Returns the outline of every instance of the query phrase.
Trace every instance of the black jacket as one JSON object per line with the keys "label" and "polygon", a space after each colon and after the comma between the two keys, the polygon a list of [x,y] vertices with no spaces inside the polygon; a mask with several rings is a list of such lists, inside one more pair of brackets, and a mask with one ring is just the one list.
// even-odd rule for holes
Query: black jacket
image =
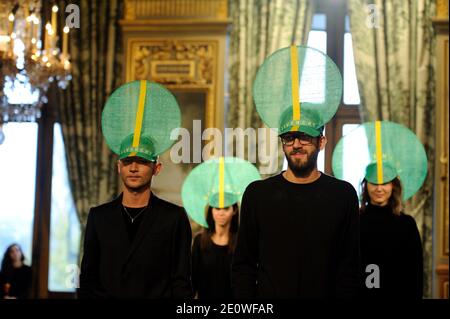
{"label": "black jacket", "polygon": [[192,234],[188,218],[182,208],[159,198],[152,193],[149,204],[135,238],[131,244],[128,237],[122,213],[122,195],[110,202],[91,209],[89,213],[86,229],[84,245],[84,253],[81,266],[79,298],[192,298],[192,291],[190,278],[191,272],[190,261],[191,255],[190,251]]}

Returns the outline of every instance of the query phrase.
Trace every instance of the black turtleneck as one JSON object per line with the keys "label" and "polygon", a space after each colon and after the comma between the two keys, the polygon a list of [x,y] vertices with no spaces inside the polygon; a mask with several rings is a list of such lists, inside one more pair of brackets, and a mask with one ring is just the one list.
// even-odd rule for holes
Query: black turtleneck
{"label": "black turtleneck", "polygon": [[[413,217],[405,214],[395,215],[389,206],[377,206],[369,204],[364,212],[361,213],[360,220],[360,231],[362,270],[363,274],[362,279],[362,294],[364,298],[394,298],[398,299],[407,298],[422,298],[423,284],[423,268],[422,245],[418,229]],[[365,273],[365,268],[370,264],[374,264],[378,265],[380,272],[380,288],[376,288],[368,289],[365,284],[365,280],[369,273]]]}

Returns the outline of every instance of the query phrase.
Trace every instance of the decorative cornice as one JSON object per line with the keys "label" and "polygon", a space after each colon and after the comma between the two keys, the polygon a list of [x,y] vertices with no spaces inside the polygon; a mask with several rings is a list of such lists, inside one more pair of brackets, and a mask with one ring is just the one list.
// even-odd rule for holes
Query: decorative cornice
{"label": "decorative cornice", "polygon": [[181,19],[210,20],[226,21],[228,17],[227,6],[227,0],[125,0],[125,8],[124,21],[157,20],[164,20],[166,19],[177,20]]}

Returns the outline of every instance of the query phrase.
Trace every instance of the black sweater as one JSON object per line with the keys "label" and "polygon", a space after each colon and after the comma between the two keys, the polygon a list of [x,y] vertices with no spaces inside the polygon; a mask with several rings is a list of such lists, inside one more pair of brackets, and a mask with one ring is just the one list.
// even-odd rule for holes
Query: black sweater
{"label": "black sweater", "polygon": [[322,173],[319,179],[309,184],[297,184],[289,182],[280,174],[262,181],[256,181],[248,186],[243,196],[241,211],[241,220],[232,267],[232,283],[233,293],[236,298],[353,298],[357,294],[359,278],[359,224],[358,201],[354,188],[347,182],[338,180]]}
{"label": "black sweater", "polygon": [[[361,214],[360,220],[361,226],[361,236],[362,278],[361,282],[362,296],[366,298],[420,299],[422,297],[423,285],[423,269],[422,246],[418,229],[413,217],[404,214],[396,215],[393,213],[389,206],[380,207],[369,204],[366,208],[365,212]],[[369,264],[374,264],[378,266],[379,270],[380,287],[368,289],[365,283],[367,276],[373,274],[373,270],[367,273],[365,272],[366,268]]]}
{"label": "black sweater", "polygon": [[4,294],[5,285],[10,284],[8,296],[17,298],[21,299],[30,298],[30,293],[32,278],[32,274],[31,267],[24,265],[19,268],[13,268],[7,273],[0,273],[0,297],[3,298]]}
{"label": "black sweater", "polygon": [[194,291],[198,293],[198,299],[228,299],[232,297],[231,288],[231,256],[228,245],[224,246],[217,245],[211,241],[211,245],[204,250],[201,249],[200,243],[202,234],[198,234],[194,240],[192,251],[192,280]]}

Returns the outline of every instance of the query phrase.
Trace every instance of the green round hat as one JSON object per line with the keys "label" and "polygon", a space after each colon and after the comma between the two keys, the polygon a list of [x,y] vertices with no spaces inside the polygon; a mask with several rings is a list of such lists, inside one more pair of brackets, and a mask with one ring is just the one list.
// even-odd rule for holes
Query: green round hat
{"label": "green round hat", "polygon": [[338,143],[333,153],[332,166],[335,177],[342,179],[350,172],[344,172],[345,149],[351,147],[352,157],[353,162],[359,162],[351,167],[351,173],[359,177],[359,183],[364,178],[369,182],[373,184],[381,184],[388,183],[398,176],[402,184],[403,192],[403,201],[411,197],[420,189],[427,175],[427,158],[424,147],[413,132],[404,126],[399,124],[387,121],[377,121],[364,123],[350,133],[343,137]]}
{"label": "green round hat", "polygon": [[340,72],[336,65],[327,55],[316,49],[305,46],[291,46],[277,51],[268,57],[258,70],[253,85],[253,97],[257,111],[265,124],[269,127],[278,129],[278,135],[291,131],[300,131],[313,136],[318,136],[326,123],[330,121],[335,114],[340,104],[342,93],[342,80]]}
{"label": "green round hat", "polygon": [[251,182],[261,179],[260,175],[256,167],[247,161],[236,157],[221,157],[208,160],[195,167],[186,178],[183,184],[181,193],[184,208],[191,218],[203,227],[208,227],[205,216],[205,209],[207,205],[218,208],[222,208],[230,206],[240,201],[246,188]]}
{"label": "green round hat", "polygon": [[141,80],[126,83],[118,88],[111,94],[106,103],[102,113],[102,130],[107,144],[114,153],[118,154],[120,159],[130,156],[138,156],[153,161],[161,154],[169,148],[176,141],[169,138],[173,129],[179,129],[181,122],[181,113],[177,102],[175,98],[169,90],[157,83]]}

